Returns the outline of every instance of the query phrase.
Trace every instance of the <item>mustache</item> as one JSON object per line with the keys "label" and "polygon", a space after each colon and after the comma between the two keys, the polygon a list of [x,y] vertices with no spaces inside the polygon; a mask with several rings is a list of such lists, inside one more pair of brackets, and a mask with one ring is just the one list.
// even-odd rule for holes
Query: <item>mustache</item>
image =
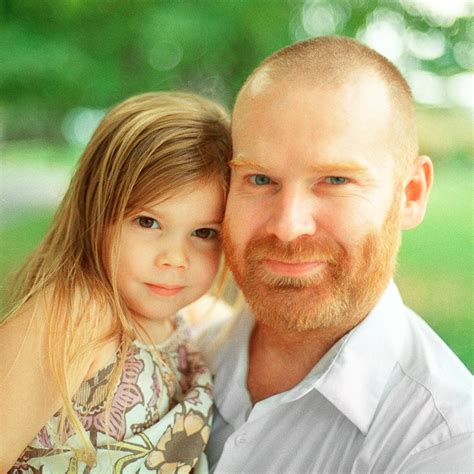
{"label": "mustache", "polygon": [[246,252],[247,258],[251,261],[259,261],[268,259],[291,263],[301,263],[317,261],[332,264],[336,264],[345,253],[342,247],[334,241],[317,237],[308,237],[304,236],[290,242],[283,242],[273,235],[251,241],[247,247]]}

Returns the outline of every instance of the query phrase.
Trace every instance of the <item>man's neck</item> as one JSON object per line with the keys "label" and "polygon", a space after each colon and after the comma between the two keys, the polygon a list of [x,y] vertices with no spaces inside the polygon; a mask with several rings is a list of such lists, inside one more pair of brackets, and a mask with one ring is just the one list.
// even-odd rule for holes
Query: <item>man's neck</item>
{"label": "man's neck", "polygon": [[287,330],[272,327],[256,322],[251,336],[249,346],[249,365],[247,385],[253,403],[290,389],[297,385],[305,377],[324,355],[344,334],[339,331],[331,331],[327,329],[301,332],[291,332]]}

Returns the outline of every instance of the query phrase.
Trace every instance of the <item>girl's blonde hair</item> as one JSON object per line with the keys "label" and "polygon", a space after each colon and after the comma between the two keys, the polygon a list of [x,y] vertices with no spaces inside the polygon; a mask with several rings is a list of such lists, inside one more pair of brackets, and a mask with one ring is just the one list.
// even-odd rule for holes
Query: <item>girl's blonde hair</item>
{"label": "girl's blonde hair", "polygon": [[[193,94],[157,92],[135,96],[123,102],[110,111],[101,122],[81,157],[69,188],[56,214],[44,239],[17,274],[11,294],[10,309],[5,319],[13,317],[31,300],[37,308],[43,295],[47,295],[47,316],[44,322],[50,368],[61,394],[63,405],[59,433],[63,438],[71,427],[79,437],[84,448],[82,457],[88,464],[95,460],[95,452],[73,407],[69,381],[74,380],[90,351],[117,338],[121,340],[119,360],[123,361],[130,344],[137,336],[136,327],[128,315],[117,291],[114,273],[114,249],[118,240],[116,224],[140,207],[167,198],[191,183],[218,180],[226,192],[229,176],[228,162],[231,156],[230,124],[226,111],[215,103]],[[112,315],[110,329],[104,334],[104,314]],[[115,381],[120,374],[121,367],[117,367]]]}

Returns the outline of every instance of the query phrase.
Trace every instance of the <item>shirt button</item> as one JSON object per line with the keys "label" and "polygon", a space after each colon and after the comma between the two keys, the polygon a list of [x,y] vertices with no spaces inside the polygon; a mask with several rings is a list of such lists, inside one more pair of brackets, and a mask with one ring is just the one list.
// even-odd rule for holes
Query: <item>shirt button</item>
{"label": "shirt button", "polygon": [[237,446],[241,446],[246,444],[247,443],[247,439],[246,439],[245,435],[240,435],[235,439],[235,443]]}

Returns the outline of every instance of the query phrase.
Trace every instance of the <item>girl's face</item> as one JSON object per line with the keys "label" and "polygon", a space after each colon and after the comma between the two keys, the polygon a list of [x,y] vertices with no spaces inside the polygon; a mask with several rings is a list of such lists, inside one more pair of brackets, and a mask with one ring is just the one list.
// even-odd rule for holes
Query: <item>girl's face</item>
{"label": "girl's face", "polygon": [[184,187],[180,193],[158,204],[140,209],[129,218],[124,219],[121,225],[121,235],[118,246],[117,279],[118,289],[133,317],[151,334],[153,330],[153,323],[173,316],[176,312],[194,301],[208,291],[217,272],[220,256],[220,231],[224,210],[224,193],[217,180]]}

